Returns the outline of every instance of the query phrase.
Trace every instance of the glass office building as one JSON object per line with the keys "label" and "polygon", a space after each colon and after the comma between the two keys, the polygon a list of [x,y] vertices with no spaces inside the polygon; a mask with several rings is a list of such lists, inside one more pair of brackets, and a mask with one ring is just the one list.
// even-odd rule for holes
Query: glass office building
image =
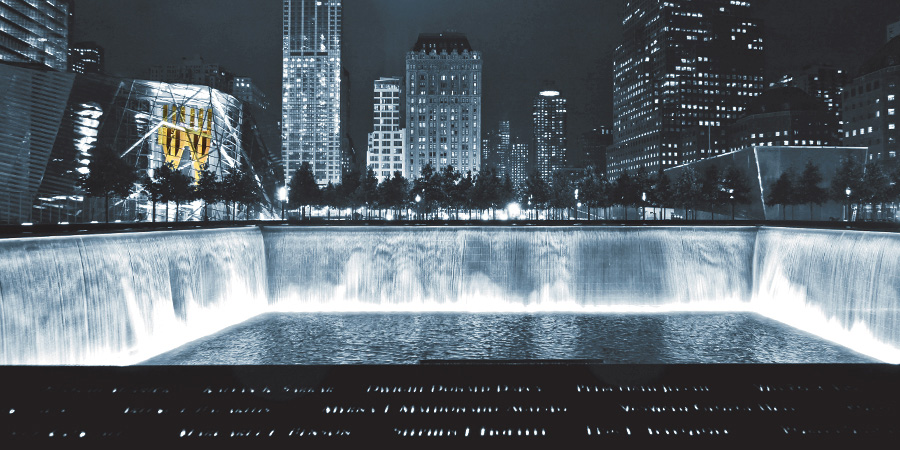
{"label": "glass office building", "polygon": [[68,70],[69,22],[71,7],[69,0],[43,0],[39,1],[19,0],[0,0],[0,61],[23,63],[37,63],[59,71]]}
{"label": "glass office building", "polygon": [[567,161],[567,100],[557,91],[546,90],[540,93],[534,100],[533,118],[534,122],[534,146],[535,156],[534,163],[535,167],[545,181],[551,182],[553,173],[566,167]]}
{"label": "glass office building", "polygon": [[742,115],[751,99],[762,93],[764,86],[763,28],[761,21],[753,17],[751,0],[628,0],[626,4],[623,25],[623,40],[614,53],[614,144],[609,153],[609,173],[614,176],[626,170],[633,173],[640,167],[655,171],[728,152],[724,139],[717,145],[709,139],[697,153],[685,153],[680,145],[683,133],[702,128],[708,135],[717,135]]}
{"label": "glass office building", "polygon": [[340,183],[342,173],[342,124],[341,120],[342,88],[341,42],[342,0],[283,0],[283,69],[282,154],[285,166],[285,178],[289,181],[292,174],[306,161],[310,164],[319,183],[325,185],[329,182]]}

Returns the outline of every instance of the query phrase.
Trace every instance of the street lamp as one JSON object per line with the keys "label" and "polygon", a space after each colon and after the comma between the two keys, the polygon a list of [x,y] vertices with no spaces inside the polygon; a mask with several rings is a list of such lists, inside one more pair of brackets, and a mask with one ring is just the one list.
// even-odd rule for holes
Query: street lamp
{"label": "street lamp", "polygon": [[278,190],[278,198],[281,203],[282,208],[281,218],[283,222],[285,219],[285,204],[288,199],[288,192],[287,187],[283,186]]}
{"label": "street lamp", "polygon": [[578,200],[579,194],[579,190],[575,188],[574,194],[574,198],[576,202],[576,206],[575,211],[574,218],[577,222],[578,218],[578,209],[580,208],[581,204]]}
{"label": "street lamp", "polygon": [[417,215],[419,219],[420,221],[421,219],[421,213],[420,204],[422,199],[420,195],[417,194],[415,198],[415,202],[417,203]]}
{"label": "street lamp", "polygon": [[646,219],[646,214],[645,216],[646,208],[646,204],[647,196],[646,192],[642,192],[642,220],[645,221]]}
{"label": "street lamp", "polygon": [[850,187],[847,187],[845,191],[845,192],[847,199],[846,217],[846,221],[851,221],[851,214],[852,216],[850,201],[850,197],[852,192]]}
{"label": "street lamp", "polygon": [[736,220],[735,219],[735,208],[734,193],[734,189],[732,188],[733,189],[728,189],[728,191],[730,198],[732,209],[732,221]]}

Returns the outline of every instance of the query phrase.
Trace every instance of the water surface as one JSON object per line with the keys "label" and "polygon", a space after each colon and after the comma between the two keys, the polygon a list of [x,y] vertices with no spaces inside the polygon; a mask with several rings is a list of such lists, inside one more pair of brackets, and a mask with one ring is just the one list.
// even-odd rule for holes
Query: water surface
{"label": "water surface", "polygon": [[280,314],[267,314],[155,357],[144,363],[158,365],[274,365],[415,364],[423,360],[599,360],[614,364],[775,363],[873,363],[877,361],[840,346],[752,313],[600,314],[459,314],[451,313],[403,314],[371,313],[332,314]]}

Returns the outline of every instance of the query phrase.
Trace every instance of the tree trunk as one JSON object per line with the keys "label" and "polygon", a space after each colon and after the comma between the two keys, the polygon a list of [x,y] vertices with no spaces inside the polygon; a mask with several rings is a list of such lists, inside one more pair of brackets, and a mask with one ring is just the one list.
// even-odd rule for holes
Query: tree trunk
{"label": "tree trunk", "polygon": [[109,196],[107,193],[105,196],[105,210],[106,223],[109,223]]}
{"label": "tree trunk", "polygon": [[169,201],[166,201],[166,218],[165,222],[168,223],[169,221]]}

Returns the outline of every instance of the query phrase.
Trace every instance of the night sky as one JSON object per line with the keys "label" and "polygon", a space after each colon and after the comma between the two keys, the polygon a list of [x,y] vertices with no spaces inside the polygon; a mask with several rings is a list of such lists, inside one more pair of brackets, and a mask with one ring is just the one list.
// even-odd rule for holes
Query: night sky
{"label": "night sky", "polygon": [[[351,132],[357,149],[365,151],[366,135],[372,128],[371,83],[380,76],[403,76],[406,51],[411,49],[419,33],[454,31],[466,33],[473,47],[484,53],[484,131],[496,128],[498,121],[510,119],[513,135],[530,138],[532,100],[547,79],[569,99],[570,140],[597,125],[612,124],[612,56],[619,39],[624,0],[344,0],[343,59],[351,77]],[[209,63],[219,63],[238,75],[252,77],[272,101],[275,121],[280,114],[282,0],[75,0],[74,41],[95,41],[106,49],[108,74],[142,79],[150,65],[177,63],[182,57],[201,56]],[[887,23],[900,19],[900,2],[893,0],[756,0],[756,15],[765,21],[768,82],[789,70],[816,63],[829,63],[847,68],[851,73],[884,43]]]}

